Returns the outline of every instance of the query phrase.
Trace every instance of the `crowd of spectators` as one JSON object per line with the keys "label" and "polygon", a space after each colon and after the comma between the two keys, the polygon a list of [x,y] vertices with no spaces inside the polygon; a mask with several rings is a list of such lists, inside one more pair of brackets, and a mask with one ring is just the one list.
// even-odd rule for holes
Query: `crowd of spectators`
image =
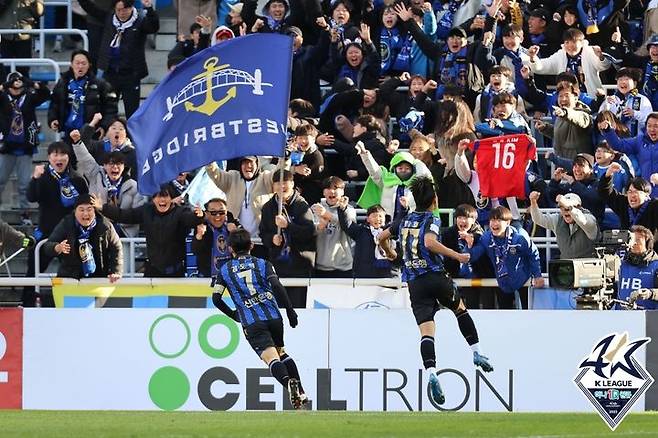
{"label": "crowd of spectators", "polygon": [[[186,274],[186,238],[190,236],[200,276],[212,276],[228,257],[228,232],[243,226],[257,243],[253,254],[268,258],[282,277],[396,277],[399,260],[388,258],[377,239],[380,232],[416,206],[408,186],[414,177],[425,175],[433,178],[440,208],[455,209],[455,225],[445,233],[446,245],[460,252],[472,251],[471,263],[445,266],[455,278],[497,277],[500,288],[465,290],[469,308],[512,308],[515,295],[526,306],[523,284],[507,272],[523,272],[536,278],[541,265],[539,255],[527,232],[540,233],[534,224],[554,232],[562,258],[590,256],[601,230],[639,225],[658,233],[658,80],[658,0],[437,0],[433,2],[374,0],[269,0],[260,11],[255,0],[178,0],[178,39],[168,56],[169,68],[207,47],[248,33],[279,33],[293,37],[292,83],[288,119],[289,141],[285,158],[248,156],[205,166],[210,181],[226,195],[192,206],[181,195],[198,169],[191,169],[147,198],[137,193],[135,145],[125,122],[140,105],[140,82],[148,73],[145,51],[146,36],[159,32],[159,16],[150,0],[79,0],[90,36],[90,51],[74,50],[69,67],[54,84],[31,81],[28,67],[9,74],[0,88],[0,194],[15,171],[20,208],[37,203],[40,217],[33,237],[47,241],[39,255],[44,270],[53,257],[60,257],[60,275],[75,277],[109,277],[112,282],[121,277],[123,260],[120,237],[146,236],[146,277],[180,277]],[[467,145],[471,140],[504,134],[534,134],[537,143],[548,149],[526,171],[526,199],[488,199],[480,194],[476,163]],[[38,0],[11,0],[0,3],[0,28],[28,29],[36,26],[44,5]],[[0,58],[32,57],[30,35],[2,35]],[[40,130],[53,129],[62,140],[47,145],[47,163],[34,163]],[[306,288],[288,288],[294,306],[305,306]],[[495,243],[502,238],[519,248],[513,259]],[[46,127],[37,123],[37,107],[49,101]],[[34,305],[35,293],[26,287],[24,305]],[[34,252],[30,254],[28,275],[33,275]],[[559,213],[543,213],[539,208],[559,208]],[[530,207],[525,217],[519,209]]]}

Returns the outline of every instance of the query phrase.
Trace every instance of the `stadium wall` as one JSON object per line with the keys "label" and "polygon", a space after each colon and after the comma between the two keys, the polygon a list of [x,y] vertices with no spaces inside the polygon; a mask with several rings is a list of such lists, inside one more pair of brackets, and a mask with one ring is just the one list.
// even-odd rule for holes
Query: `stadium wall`
{"label": "stadium wall", "polygon": [[[543,412],[593,412],[593,408],[572,382],[579,365],[600,338],[613,332],[627,332],[632,340],[657,332],[658,319],[646,312],[548,311],[473,311],[484,353],[491,357],[496,371],[484,375],[472,367],[470,350],[462,338],[452,313],[442,311],[437,316],[437,356],[447,400],[441,408],[434,406],[428,398],[426,376],[419,368],[418,332],[409,310],[326,310],[301,310],[299,328],[286,330],[286,349],[298,363],[304,386],[316,409],[386,411],[431,410]],[[0,309],[0,408],[63,410],[278,410],[290,408],[281,389],[245,341],[240,327],[228,318],[206,309]],[[656,377],[656,347],[653,342],[634,355]],[[651,388],[632,410],[655,409],[656,390]]]}

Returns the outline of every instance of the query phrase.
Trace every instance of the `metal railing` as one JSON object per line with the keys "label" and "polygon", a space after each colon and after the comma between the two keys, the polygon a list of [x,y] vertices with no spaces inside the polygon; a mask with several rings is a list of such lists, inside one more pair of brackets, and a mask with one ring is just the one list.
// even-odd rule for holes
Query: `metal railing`
{"label": "metal railing", "polygon": [[0,58],[0,64],[8,64],[11,72],[16,71],[16,66],[39,66],[48,65],[52,67],[55,73],[56,80],[60,77],[61,71],[59,63],[51,59],[47,58]]}
{"label": "metal railing", "polygon": [[[55,29],[31,29],[27,30],[23,29],[0,29],[0,35],[9,34],[17,35],[18,34],[39,35],[40,53],[41,58],[34,58],[34,60],[42,60],[40,59],[48,60],[55,62],[60,66],[67,66],[71,63],[68,61],[54,61],[51,59],[44,57],[45,35],[78,35],[82,38],[83,44],[83,48],[88,51],[89,49],[89,42],[86,30],[54,28]],[[11,59],[2,59],[2,62],[8,61]],[[58,75],[56,79],[60,78]]]}

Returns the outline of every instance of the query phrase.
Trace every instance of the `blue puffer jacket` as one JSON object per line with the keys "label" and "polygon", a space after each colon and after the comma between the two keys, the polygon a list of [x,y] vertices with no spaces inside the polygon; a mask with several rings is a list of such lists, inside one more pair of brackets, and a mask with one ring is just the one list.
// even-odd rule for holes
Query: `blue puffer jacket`
{"label": "blue puffer jacket", "polygon": [[[614,129],[609,129],[602,132],[604,139],[616,150],[628,154],[635,155],[639,163],[640,169],[635,169],[640,171],[640,175],[648,181],[652,174],[658,172],[658,140],[652,141],[645,131],[641,131],[637,136],[628,138],[619,138]],[[658,191],[655,186],[652,192],[652,197],[658,196]]]}
{"label": "blue puffer jacket", "polygon": [[495,245],[504,246],[509,241],[504,261],[508,274],[503,277],[499,277],[497,272],[497,278],[498,284],[501,290],[506,293],[513,293],[524,285],[531,276],[536,278],[541,276],[541,269],[539,252],[535,244],[531,241],[529,236],[525,230],[515,228],[510,225],[507,229],[508,237],[502,238],[494,237],[490,230],[485,231],[480,239],[469,251],[471,255],[471,262],[474,262],[486,253],[490,259],[496,271],[496,262]]}

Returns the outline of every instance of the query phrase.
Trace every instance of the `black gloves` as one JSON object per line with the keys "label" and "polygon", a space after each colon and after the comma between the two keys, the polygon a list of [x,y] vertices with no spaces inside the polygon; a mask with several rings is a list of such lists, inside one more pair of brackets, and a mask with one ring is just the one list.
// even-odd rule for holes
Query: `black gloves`
{"label": "black gloves", "polygon": [[298,324],[298,318],[297,314],[293,308],[287,308],[286,311],[290,326],[294,329]]}

